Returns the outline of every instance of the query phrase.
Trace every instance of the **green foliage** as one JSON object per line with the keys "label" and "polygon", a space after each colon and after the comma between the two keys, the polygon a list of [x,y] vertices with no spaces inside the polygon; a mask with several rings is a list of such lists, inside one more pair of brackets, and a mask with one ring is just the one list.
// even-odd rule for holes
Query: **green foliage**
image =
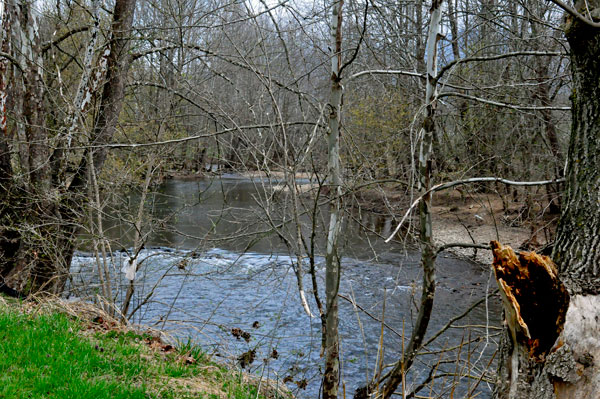
{"label": "green foliage", "polygon": [[84,334],[86,323],[72,319],[62,314],[27,314],[14,310],[20,306],[15,304],[0,310],[0,398],[6,399],[37,398],[47,399],[56,398],[92,398],[96,399],[133,398],[179,399],[188,398],[209,398],[212,394],[186,386],[186,381],[205,381],[205,386],[223,387],[222,392],[233,398],[256,398],[256,388],[247,386],[237,374],[213,363],[200,349],[189,341],[179,346],[178,350],[165,353],[151,350],[146,343],[148,336],[131,331],[125,332],[118,331],[98,332],[92,335]]}
{"label": "green foliage", "polygon": [[128,347],[118,352],[114,351],[108,352],[104,348],[85,341],[73,333],[77,325],[69,320],[66,316],[57,314],[36,316],[3,312],[0,316],[0,351],[4,354],[0,359],[0,396],[7,399],[31,397],[42,398],[146,398],[144,384],[132,384],[130,379],[140,379],[136,374],[140,371],[141,358]]}
{"label": "green foliage", "polygon": [[350,98],[346,107],[347,113],[347,129],[350,133],[351,142],[349,151],[344,156],[344,163],[350,168],[359,172],[366,173],[370,176],[398,176],[405,165],[410,164],[409,138],[410,126],[414,112],[400,93],[396,89],[379,95],[367,95],[363,96],[358,93],[347,96]]}

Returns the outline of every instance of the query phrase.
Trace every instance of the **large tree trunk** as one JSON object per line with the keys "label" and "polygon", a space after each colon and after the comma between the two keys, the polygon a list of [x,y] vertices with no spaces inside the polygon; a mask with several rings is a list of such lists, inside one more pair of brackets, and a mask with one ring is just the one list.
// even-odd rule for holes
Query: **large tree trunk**
{"label": "large tree trunk", "polygon": [[[53,151],[51,142],[52,130],[46,127],[46,105],[44,101],[43,62],[35,12],[31,2],[15,0],[5,2],[5,12],[10,14],[10,23],[3,17],[3,39],[7,40],[7,31],[11,28],[10,36],[15,42],[10,50],[15,54],[14,59],[21,63],[25,92],[23,96],[23,115],[25,119],[25,134],[28,146],[26,156],[21,156],[20,170],[13,172],[2,157],[2,180],[3,190],[0,207],[0,223],[2,227],[0,243],[0,288],[5,285],[21,293],[44,291],[60,294],[66,280],[74,248],[74,243],[80,220],[84,214],[88,168],[100,169],[106,156],[106,149],[95,146],[92,152],[93,163],[88,164],[84,155],[82,166],[72,179],[60,173],[52,178],[51,165],[64,165],[71,151]],[[123,100],[124,80],[129,66],[128,47],[136,0],[116,0],[113,18],[109,48],[99,60],[101,66],[105,61],[108,72],[104,83],[97,119],[91,141],[95,145],[105,144],[113,137]],[[4,133],[0,150],[9,146],[4,144],[5,139],[14,136],[3,123]],[[83,86],[94,87],[88,83],[89,70],[84,70],[80,91],[84,90]],[[1,79],[5,83],[8,72],[7,68],[0,68]],[[0,88],[0,99],[10,90],[4,83]],[[21,86],[14,73],[11,82],[15,89]],[[60,147],[71,143],[71,135],[67,141],[57,138]],[[83,101],[76,105],[76,112],[82,112]],[[30,170],[26,179],[22,179],[18,174]],[[87,57],[86,67],[91,67],[91,57]],[[69,135],[74,133],[72,126],[67,126]],[[10,44],[2,42],[3,49],[8,49]],[[6,114],[6,109],[2,109],[2,119]]]}
{"label": "large tree trunk", "polygon": [[[522,340],[507,338],[501,352],[499,381],[496,387],[496,398],[538,399],[561,398],[597,398],[600,391],[600,281],[598,277],[600,271],[600,53],[600,29],[594,28],[575,18],[568,18],[565,32],[571,48],[571,60],[573,81],[572,102],[572,126],[565,183],[566,194],[558,229],[553,257],[558,267],[559,276],[571,295],[564,322],[556,326],[557,337],[552,346],[535,357],[527,349],[527,344]],[[575,5],[585,15],[599,16],[600,0]],[[565,305],[553,295],[547,295],[541,308],[552,312]],[[505,314],[511,312],[505,306]]]}
{"label": "large tree trunk", "polygon": [[[573,83],[572,96],[572,124],[566,175],[566,187],[565,204],[558,227],[554,258],[567,285],[573,294],[596,295],[600,293],[600,280],[598,276],[600,272],[600,28],[594,28],[574,19],[566,28],[566,35],[571,48],[571,62]],[[596,12],[600,12],[600,0],[592,2]]]}

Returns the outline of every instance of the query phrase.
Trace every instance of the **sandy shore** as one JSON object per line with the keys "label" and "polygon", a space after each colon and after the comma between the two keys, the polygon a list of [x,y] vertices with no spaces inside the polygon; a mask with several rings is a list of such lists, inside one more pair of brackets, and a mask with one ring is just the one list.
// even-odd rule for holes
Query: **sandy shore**
{"label": "sandy shore", "polygon": [[[527,218],[527,212],[522,203],[509,201],[505,210],[502,200],[497,194],[485,193],[467,193],[454,190],[436,194],[433,198],[432,215],[434,241],[438,245],[460,243],[488,245],[492,239],[517,249],[533,250],[546,244],[552,235],[554,229],[555,219],[546,214],[541,217]],[[401,194],[393,191],[386,192],[373,190],[358,194],[355,201],[367,210],[383,215],[393,214],[396,220],[400,220],[410,205],[410,200]],[[461,257],[465,257],[487,265],[493,260],[490,250],[454,247],[448,250]],[[413,227],[418,223],[415,209],[410,219]],[[537,206],[534,212],[541,213],[541,207]]]}
{"label": "sandy shore", "polygon": [[[510,204],[508,209],[504,211],[502,201],[497,195],[489,194],[477,194],[464,197],[459,192],[450,192],[434,199],[433,215],[434,240],[440,245],[459,242],[488,244],[493,239],[517,249],[533,250],[546,244],[550,238],[554,227],[553,218],[547,217],[531,220],[525,218],[522,204]],[[475,260],[482,263],[491,263],[492,259],[491,250],[477,250],[474,257],[474,249],[462,248],[452,248],[452,252]]]}

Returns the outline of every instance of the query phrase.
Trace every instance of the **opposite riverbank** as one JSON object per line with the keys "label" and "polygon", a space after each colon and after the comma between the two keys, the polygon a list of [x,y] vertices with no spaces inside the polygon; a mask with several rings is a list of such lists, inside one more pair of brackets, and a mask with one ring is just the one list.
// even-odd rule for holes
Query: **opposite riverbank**
{"label": "opposite riverbank", "polygon": [[[543,190],[520,192],[517,200],[509,193],[470,191],[468,187],[439,192],[432,195],[433,235],[435,243],[440,246],[458,243],[488,245],[490,241],[495,240],[517,249],[543,251],[551,241],[555,231],[558,215],[549,214],[547,201]],[[344,195],[344,201],[352,207],[393,220],[391,224],[394,229],[409,207],[412,199],[407,196],[405,184],[389,182],[374,188],[368,184],[360,184],[357,189]],[[188,180],[218,178],[263,179],[274,179],[273,190],[280,196],[287,195],[289,188],[279,182],[286,176],[280,171],[271,171],[267,173],[259,171],[248,171],[240,173],[232,173],[224,175],[220,173],[169,173],[166,178]],[[461,258],[466,258],[488,266],[492,260],[491,250],[454,247],[449,247],[448,251]],[[297,173],[295,178],[302,181],[296,189],[304,197],[313,197],[318,188],[317,183],[310,183],[312,176],[308,173]],[[406,231],[410,223],[414,237],[417,220],[413,209],[412,215],[408,218],[402,231]],[[320,195],[327,196],[328,192],[326,186]],[[376,231],[376,233],[384,235],[390,232]],[[397,238],[403,240],[402,233]]]}

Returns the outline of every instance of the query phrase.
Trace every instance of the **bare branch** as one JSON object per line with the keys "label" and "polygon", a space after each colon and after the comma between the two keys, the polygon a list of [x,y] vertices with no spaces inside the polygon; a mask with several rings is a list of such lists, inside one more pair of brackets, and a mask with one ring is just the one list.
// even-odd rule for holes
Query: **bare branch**
{"label": "bare branch", "polygon": [[595,22],[587,18],[572,7],[566,3],[560,0],[549,0],[561,8],[569,14],[584,23],[592,27],[596,28],[600,28],[600,22]]}
{"label": "bare branch", "polygon": [[438,95],[437,98],[450,97],[459,97],[499,107],[507,108],[522,111],[554,110],[565,111],[570,111],[571,107],[563,106],[565,107],[551,106],[525,106],[503,103],[474,96],[457,92],[446,92]]}
{"label": "bare branch", "polygon": [[303,92],[291,87],[289,85],[277,80],[261,71],[258,70],[252,66],[238,61],[233,60],[221,54],[216,53],[208,49],[192,44],[184,44],[182,45],[177,44],[171,45],[150,48],[141,52],[133,53],[130,56],[132,61],[148,55],[161,52],[172,49],[178,49],[183,48],[195,50],[205,54],[208,56],[212,56],[230,64],[254,73],[259,77],[264,78],[273,83],[282,89],[303,97],[309,96],[309,93]]}
{"label": "bare branch", "polygon": [[472,178],[443,183],[434,186],[415,200],[410,206],[406,212],[395,230],[385,241],[387,243],[396,235],[412,211],[424,197],[434,192],[443,190],[460,185],[484,182],[496,182],[508,185],[523,186],[535,186],[553,184],[564,182],[565,178],[551,180],[524,182],[514,181],[496,177],[481,177],[477,178]]}
{"label": "bare branch", "polygon": [[45,53],[53,47],[61,43],[61,42],[78,33],[84,32],[90,30],[89,26],[81,26],[68,31],[59,37],[52,41],[47,42],[42,45],[42,53]]}
{"label": "bare branch", "polygon": [[357,56],[363,42],[364,38],[367,28],[367,21],[368,13],[369,1],[365,1],[365,6],[363,20],[362,33],[361,31],[358,43],[352,55],[349,60],[344,63],[339,70],[339,77],[341,77],[342,73],[345,68],[353,63]]}
{"label": "bare branch", "polygon": [[[212,137],[221,135],[239,130],[248,130],[264,128],[276,128],[281,126],[281,122],[276,124],[266,124],[256,125],[240,126],[224,129],[216,132],[190,136],[182,138],[146,143],[118,143],[110,144],[92,145],[76,147],[72,147],[72,149],[101,148],[115,149],[116,148],[137,148],[150,147],[173,144],[181,143],[203,138]],[[299,121],[297,122],[287,122],[283,124],[286,126],[291,126],[306,125],[315,126],[314,122]]]}
{"label": "bare branch", "polygon": [[475,62],[481,62],[490,61],[513,57],[522,56],[565,56],[569,55],[562,52],[554,52],[532,51],[522,51],[518,52],[514,52],[495,55],[491,56],[469,57],[458,59],[452,61],[440,68],[440,70],[435,78],[436,82],[442,77],[444,73],[455,66],[460,63]]}
{"label": "bare branch", "polygon": [[208,115],[213,121],[219,121],[216,114],[200,104],[196,101],[185,94],[180,92],[176,89],[160,83],[152,82],[140,81],[136,81],[131,83],[126,87],[135,87],[140,86],[153,87],[168,91],[185,101],[199,109]]}
{"label": "bare branch", "polygon": [[[448,329],[457,321],[463,318],[469,314],[472,310],[481,304],[486,301],[486,299],[498,293],[498,288],[492,292],[488,294],[483,298],[475,302],[468,308],[462,313],[452,318],[447,322],[445,326],[444,326],[423,344],[422,347],[426,347],[433,342],[442,334]],[[488,249],[490,248],[488,244]]]}
{"label": "bare branch", "polygon": [[367,75],[397,75],[410,76],[417,77],[422,79],[426,79],[426,75],[419,73],[410,71],[396,70],[365,70],[367,71],[362,71],[352,75],[347,78],[346,81],[350,81],[362,76]]}
{"label": "bare branch", "polygon": [[7,59],[14,65],[23,73],[24,73],[24,69],[18,61],[18,60],[9,54],[2,52],[0,52],[0,57]]}

